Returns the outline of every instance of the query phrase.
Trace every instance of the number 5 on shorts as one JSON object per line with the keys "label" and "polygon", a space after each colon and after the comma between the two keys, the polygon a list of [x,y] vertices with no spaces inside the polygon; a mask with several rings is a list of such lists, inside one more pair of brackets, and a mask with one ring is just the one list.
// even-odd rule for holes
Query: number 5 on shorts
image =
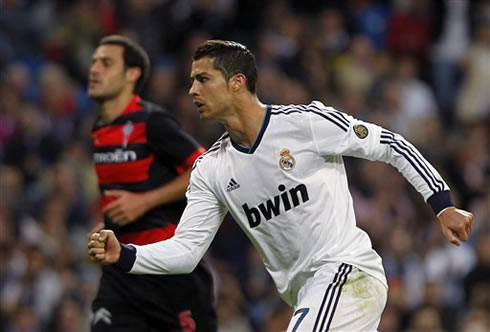
{"label": "number 5 on shorts", "polygon": [[194,320],[192,317],[192,313],[190,310],[186,310],[179,313],[178,316],[181,328],[183,332],[192,332],[196,331],[196,325]]}
{"label": "number 5 on shorts", "polygon": [[301,308],[297,310],[296,311],[293,316],[293,317],[297,315],[298,314],[300,314],[300,316],[296,322],[292,330],[292,332],[296,332],[299,326],[309,311],[309,308]]}

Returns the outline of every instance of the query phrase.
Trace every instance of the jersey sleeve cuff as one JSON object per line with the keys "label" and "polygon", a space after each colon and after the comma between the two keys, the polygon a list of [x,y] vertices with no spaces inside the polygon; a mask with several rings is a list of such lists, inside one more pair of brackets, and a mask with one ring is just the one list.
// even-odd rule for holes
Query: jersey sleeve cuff
{"label": "jersey sleeve cuff", "polygon": [[435,214],[436,215],[438,215],[442,210],[455,205],[451,198],[450,191],[440,191],[442,192],[437,192],[427,199],[427,202],[431,207]]}
{"label": "jersey sleeve cuff", "polygon": [[183,173],[188,169],[191,169],[194,164],[195,160],[206,151],[203,147],[199,147],[190,155],[187,158],[182,164],[177,166],[176,168],[177,172],[179,175]]}
{"label": "jersey sleeve cuff", "polygon": [[120,256],[119,260],[115,264],[118,268],[125,272],[130,272],[135,262],[136,258],[136,249],[133,245],[120,244],[121,248]]}

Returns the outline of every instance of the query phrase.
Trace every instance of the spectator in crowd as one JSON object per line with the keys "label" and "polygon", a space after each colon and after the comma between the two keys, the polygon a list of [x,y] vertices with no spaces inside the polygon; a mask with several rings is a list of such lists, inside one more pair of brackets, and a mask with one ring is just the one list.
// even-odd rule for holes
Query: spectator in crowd
{"label": "spectator in crowd", "polygon": [[[451,294],[465,294],[464,274],[481,278],[476,257],[477,238],[490,227],[490,156],[489,109],[481,106],[487,98],[490,75],[486,64],[485,28],[488,24],[488,0],[387,1],[373,0],[353,1],[313,0],[151,1],[77,0],[2,0],[0,4],[0,180],[0,244],[4,249],[0,250],[0,294],[22,277],[27,261],[26,247],[32,245],[25,229],[34,225],[43,230],[45,221],[42,215],[55,191],[52,180],[60,162],[70,164],[79,198],[86,207],[84,215],[67,215],[60,225],[75,246],[54,260],[51,253],[41,250],[46,266],[60,289],[59,304],[67,297],[81,302],[81,331],[88,331],[90,308],[101,272],[79,256],[86,251],[85,235],[100,218],[99,193],[94,191],[96,177],[91,162],[89,133],[94,121],[93,105],[86,94],[87,70],[90,58],[100,36],[116,33],[132,36],[149,47],[155,64],[173,71],[156,90],[149,86],[141,95],[152,99],[158,88],[167,89],[161,96],[171,96],[171,108],[167,97],[157,102],[172,109],[181,124],[207,149],[224,132],[221,125],[200,122],[188,94],[191,53],[202,41],[213,38],[240,40],[255,50],[261,74],[256,93],[267,103],[285,103],[291,90],[295,99],[301,96],[335,106],[360,119],[381,124],[394,131],[393,115],[402,112],[403,85],[399,78],[400,60],[408,53],[417,59],[418,69],[413,78],[427,85],[436,98],[438,107],[429,125],[417,130],[425,139],[416,145],[437,167],[448,181],[458,204],[474,213],[473,236],[463,251],[464,269],[450,275]],[[390,299],[381,321],[379,331],[404,331],[414,324],[407,318],[420,307],[426,283],[446,279],[444,274],[450,257],[435,234],[440,231],[427,210],[397,176],[376,165],[371,167],[347,157],[346,166],[360,226],[369,233],[389,275]],[[223,226],[209,252],[210,257],[219,259],[236,279],[243,295],[241,313],[248,320],[253,331],[263,331],[278,299],[270,279],[252,257],[241,255],[250,246],[239,229]],[[367,92],[340,87],[336,75],[338,61],[351,56],[352,41],[361,36],[373,44],[365,79]],[[51,306],[48,322],[37,313],[32,304],[18,302],[13,309],[0,297],[0,330],[21,327],[54,332],[62,326],[48,323],[56,320],[58,304]],[[459,313],[454,326],[448,327],[442,314],[442,326],[450,332],[469,331],[473,328],[488,329],[490,310],[485,306],[472,307],[464,300],[456,304]],[[440,255],[445,259],[430,276],[440,278],[431,280],[422,267]],[[51,93],[58,88],[52,99],[65,100],[61,107],[48,107],[42,92]],[[45,74],[54,62],[62,75]],[[62,210],[70,211],[70,200],[64,200]],[[58,132],[49,128],[57,123],[63,130]],[[155,70],[155,84],[163,77]],[[246,284],[244,280],[253,280],[257,287]],[[357,63],[348,73],[360,70]],[[287,326],[268,323],[282,330]],[[148,25],[156,29],[147,35]],[[272,48],[265,41],[282,47]],[[397,245],[390,235],[401,241]],[[133,10],[134,6],[150,7]]]}

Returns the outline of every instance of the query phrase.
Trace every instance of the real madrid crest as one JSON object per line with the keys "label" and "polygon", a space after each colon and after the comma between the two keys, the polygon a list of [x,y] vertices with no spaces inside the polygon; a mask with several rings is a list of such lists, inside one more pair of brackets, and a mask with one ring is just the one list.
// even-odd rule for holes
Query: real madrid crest
{"label": "real madrid crest", "polygon": [[295,160],[292,155],[291,157],[290,150],[286,148],[285,148],[280,151],[280,156],[279,165],[283,170],[288,171],[292,169],[295,165]]}
{"label": "real madrid crest", "polygon": [[354,124],[353,129],[355,133],[360,139],[364,139],[368,134],[368,129],[363,125],[355,125]]}

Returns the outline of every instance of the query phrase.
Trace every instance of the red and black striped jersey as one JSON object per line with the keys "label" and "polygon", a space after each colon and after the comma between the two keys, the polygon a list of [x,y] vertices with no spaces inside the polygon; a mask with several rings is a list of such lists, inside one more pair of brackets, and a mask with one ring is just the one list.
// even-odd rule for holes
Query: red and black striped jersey
{"label": "red and black striped jersey", "polygon": [[[101,203],[103,209],[114,198],[104,196],[104,190],[117,189],[135,192],[143,192],[157,188],[171,181],[180,174],[192,166],[196,158],[205,151],[194,139],[181,128],[172,114],[156,105],[142,100],[139,96],[135,96],[120,116],[110,123],[104,123],[100,116],[96,121],[92,133],[93,158],[102,196]],[[144,244],[156,242],[172,236],[185,206],[185,199],[180,201],[162,205],[148,211],[139,220],[122,227],[114,224],[106,215],[104,219],[105,227],[114,231],[121,242],[125,243]]]}

